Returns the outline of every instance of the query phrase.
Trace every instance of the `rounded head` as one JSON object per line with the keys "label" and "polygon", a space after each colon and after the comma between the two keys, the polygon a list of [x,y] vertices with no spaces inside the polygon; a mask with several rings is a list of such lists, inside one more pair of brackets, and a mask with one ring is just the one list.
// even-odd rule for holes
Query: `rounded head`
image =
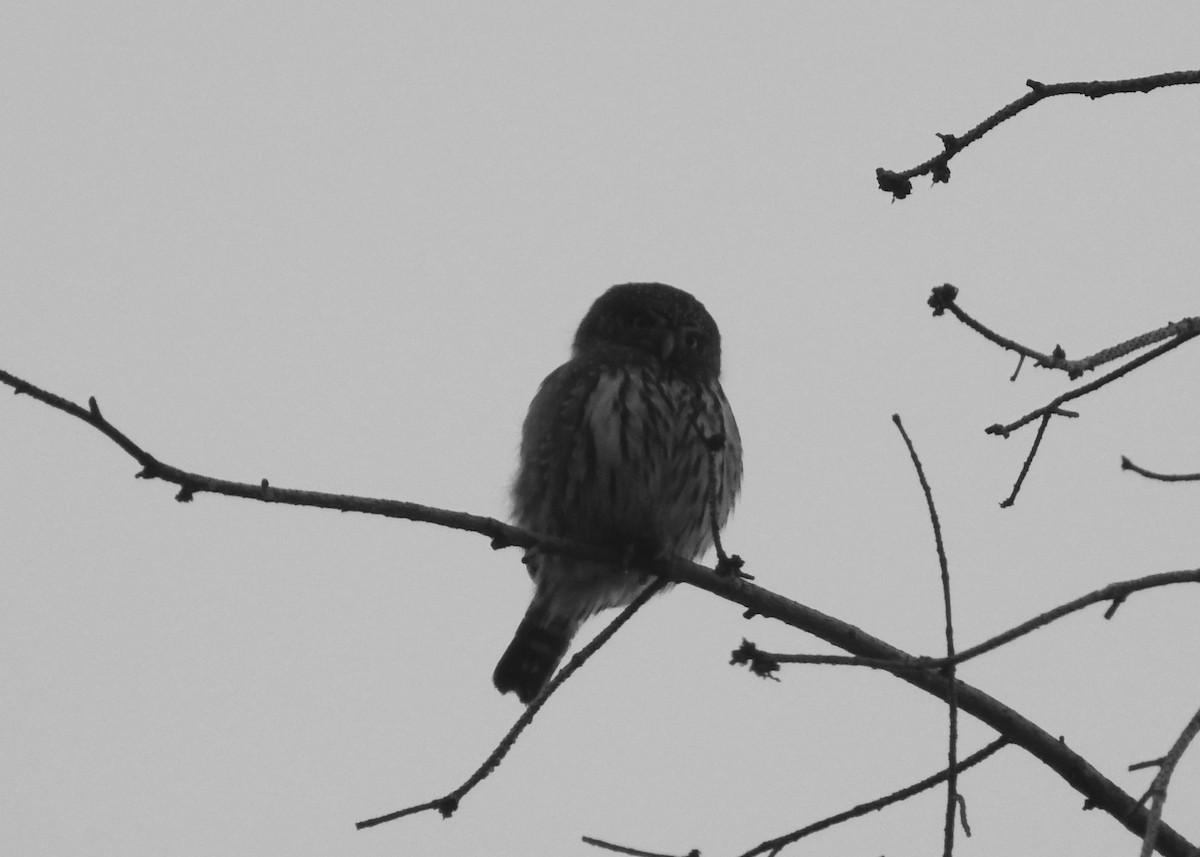
{"label": "rounded head", "polygon": [[692,377],[716,379],[719,375],[721,354],[720,335],[716,324],[703,305],[688,292],[661,283],[632,283],[613,286],[594,302],[578,328],[573,345],[574,356],[600,355],[615,349],[635,352],[630,356],[654,358],[664,367]]}

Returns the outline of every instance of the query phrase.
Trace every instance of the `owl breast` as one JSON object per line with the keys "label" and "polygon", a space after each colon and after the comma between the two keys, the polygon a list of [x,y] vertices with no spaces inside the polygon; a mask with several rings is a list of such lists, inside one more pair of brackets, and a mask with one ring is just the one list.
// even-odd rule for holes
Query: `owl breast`
{"label": "owl breast", "polygon": [[[696,559],[711,546],[710,482],[713,468],[706,438],[725,437],[728,449],[739,449],[736,425],[719,384],[661,375],[648,366],[630,366],[600,371],[583,403],[578,429],[568,454],[567,477],[561,483],[562,497],[546,499],[559,504],[554,517],[559,535],[652,556],[673,555]],[[717,450],[715,463],[717,527],[725,524],[741,477],[740,456]]]}

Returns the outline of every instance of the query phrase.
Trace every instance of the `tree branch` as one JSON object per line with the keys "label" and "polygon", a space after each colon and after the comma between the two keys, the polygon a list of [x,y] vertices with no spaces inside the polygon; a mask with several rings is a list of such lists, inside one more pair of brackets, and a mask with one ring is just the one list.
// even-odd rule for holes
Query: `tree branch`
{"label": "tree branch", "polygon": [[1110,619],[1117,609],[1131,594],[1153,588],[1184,583],[1200,583],[1200,569],[1161,573],[1131,580],[1116,582],[1040,614],[1013,628],[957,653],[953,658],[918,656],[910,660],[900,661],[866,657],[790,654],[761,651],[745,640],[732,658],[735,663],[758,664],[756,672],[773,670],[783,663],[830,665],[861,666],[893,672],[920,670],[936,670],[952,664],[960,664],[1000,647],[1068,615],[1096,603],[1111,602],[1103,618]]}
{"label": "tree branch", "polygon": [[[74,416],[103,432],[143,465],[142,478],[157,478],[182,486],[177,499],[185,501],[201,491],[270,502],[362,512],[431,523],[490,536],[493,547],[538,545],[542,549],[622,566],[622,558],[576,543],[542,537],[490,518],[395,501],[275,488],[264,481],[258,485],[215,479],[161,464],[101,417],[98,406],[87,410],[0,370],[0,382]],[[696,563],[674,558],[631,569],[692,585],[748,609],[749,613],[778,620],[860,657],[912,662],[912,656],[850,624],[765,589],[735,575],[721,574]],[[1039,759],[1085,797],[1088,805],[1106,811],[1140,838],[1148,825],[1148,811],[1063,743],[993,697],[959,680],[955,687],[960,709],[989,725]],[[896,673],[903,680],[943,700],[950,691],[949,681],[940,674],[919,670]],[[1194,847],[1165,823],[1158,830],[1158,850],[1169,857],[1194,857]]]}
{"label": "tree branch", "polygon": [[[1103,364],[1125,357],[1156,342],[1168,340],[1159,346],[1132,359],[1105,375],[1061,395],[1045,405],[1006,425],[994,424],[985,429],[986,433],[1008,438],[1012,432],[1040,418],[1036,436],[1011,493],[1000,505],[1005,509],[1013,504],[1039,448],[1050,419],[1055,416],[1077,418],[1079,413],[1063,409],[1062,404],[1086,395],[1118,379],[1169,351],[1200,335],[1200,317],[1188,317],[1132,338],[1080,360],[1068,360],[1062,346],[1056,346],[1048,356],[997,333],[972,317],[957,304],[958,288],[948,283],[933,289],[927,302],[936,318],[948,311],[964,324],[988,340],[1025,358],[1032,358],[1038,367],[1062,370],[1073,380]],[[1123,468],[1137,470],[1124,459]]]}
{"label": "tree branch", "polygon": [[1067,82],[1055,84],[1044,84],[1032,79],[1026,81],[1029,92],[1005,106],[962,135],[937,133],[943,145],[943,151],[921,164],[901,172],[878,168],[875,173],[881,190],[892,194],[894,199],[905,199],[912,191],[911,178],[928,173],[935,184],[948,182],[950,178],[949,161],[958,153],[996,127],[1028,108],[1047,98],[1060,95],[1076,94],[1095,99],[1117,93],[1149,92],[1155,89],[1175,85],[1194,84],[1200,82],[1200,71],[1177,71],[1139,78],[1113,81]]}
{"label": "tree branch", "polygon": [[552,694],[581,667],[654,595],[663,589],[666,583],[664,579],[656,578],[650,584],[563,667],[528,706],[490,755],[465,782],[448,794],[440,798],[356,823],[356,829],[364,829],[431,809],[437,809],[443,817],[448,817],[456,811],[462,798],[491,773],[505,758],[517,739]]}
{"label": "tree branch", "polygon": [[1150,479],[1169,482],[1174,481],[1200,481],[1200,473],[1184,474],[1164,474],[1151,471],[1143,468],[1135,464],[1128,458],[1123,456],[1121,460],[1121,470],[1128,470]]}
{"label": "tree branch", "polygon": [[858,805],[850,809],[818,821],[786,835],[763,842],[739,857],[756,857],[761,854],[778,855],[784,847],[812,834],[849,820],[860,817],[906,799],[935,786],[980,763],[1009,743],[1007,738],[1001,737],[956,764],[914,784],[872,801]]}
{"label": "tree branch", "polygon": [[1198,710],[1189,721],[1166,755],[1159,762],[1159,770],[1142,801],[1149,797],[1151,801],[1149,822],[1143,840],[1140,857],[1150,857],[1156,845],[1158,829],[1161,824],[1162,809],[1166,799],[1168,786],[1174,770],[1190,743],[1200,731],[1200,710]]}
{"label": "tree branch", "polygon": [[[675,857],[675,855],[665,854],[658,852],[651,852],[618,845],[589,836],[582,836],[582,842],[600,848],[633,857]],[[694,849],[683,857],[700,857],[700,852]]]}
{"label": "tree branch", "polygon": [[1088,371],[1094,371],[1098,366],[1119,359],[1159,341],[1174,338],[1188,339],[1200,333],[1200,317],[1188,317],[1134,337],[1081,359],[1069,360],[1061,346],[1056,345],[1051,353],[1045,354],[997,333],[970,315],[956,303],[960,289],[948,283],[933,289],[927,301],[935,317],[944,315],[947,310],[961,322],[991,342],[1034,361],[1036,367],[1063,371],[1074,381]]}
{"label": "tree branch", "polygon": [[943,857],[952,857],[955,827],[955,811],[961,798],[957,791],[956,770],[957,766],[958,712],[954,663],[955,647],[949,569],[940,523],[930,486],[915,448],[897,413],[892,418],[900,433],[908,451],[924,495],[934,537],[943,595],[944,620],[947,664],[943,670],[949,690],[946,700],[948,711],[948,744],[946,776],[947,794],[944,827]]}

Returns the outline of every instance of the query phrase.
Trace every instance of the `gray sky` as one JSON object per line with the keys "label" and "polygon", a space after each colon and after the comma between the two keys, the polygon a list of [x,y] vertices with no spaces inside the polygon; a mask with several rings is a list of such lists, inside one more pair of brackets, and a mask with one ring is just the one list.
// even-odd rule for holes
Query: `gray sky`
{"label": "gray sky", "polygon": [[[953,161],[953,181],[894,204],[875,188],[875,167],[907,168],[1024,91],[1024,82],[1117,78],[1195,67],[1200,6],[1138,3],[568,4],[65,3],[8,1],[0,28],[0,367],[82,403],[95,394],[107,417],[163,461],[219,477],[402,499],[503,517],[523,411],[541,378],[565,358],[572,331],[592,299],[611,283],[660,279],[704,300],[725,335],[725,383],[747,447],[745,492],[725,539],[761,584],[852,622],[914,653],[943,646],[937,567],[922,498],[890,414],[903,415],[939,500],[952,569],[959,643],[964,646],[1111,581],[1200,565],[1197,488],[1147,483],[1117,469],[1120,454],[1161,470],[1197,471],[1196,349],[1188,347],[1080,404],[1081,420],[1053,423],[1016,508],[1000,511],[1033,432],[1003,442],[982,433],[1052,399],[1068,382],[1030,367],[1011,385],[1014,359],[924,307],[930,287],[952,281],[966,309],[1015,339],[1077,357],[1198,310],[1196,225],[1200,220],[1200,90],[1049,101],[1002,127]],[[729,854],[930,774],[944,763],[945,716],[941,705],[885,674],[797,667],[766,683],[726,664],[743,636],[771,649],[822,652],[824,645],[686,588],[655,601],[547,706],[501,768],[446,822],[431,813],[356,833],[352,822],[447,793],[475,768],[520,711],[491,688],[490,675],[530,592],[516,551],[491,552],[485,539],[420,525],[206,496],[181,506],[169,486],[133,480],[136,465],[96,431],[25,398],[0,404],[0,530],[3,536],[0,847],[7,854],[348,855],[595,854],[581,834],[671,853]],[[1196,707],[1197,591],[1178,589],[1134,596],[1109,623],[1093,608],[963,668],[962,676],[1039,722],[1135,795],[1151,780],[1125,766],[1163,753]],[[1133,853],[1134,840],[1031,758],[1010,748],[962,779],[974,834],[959,854]],[[917,854],[941,847],[940,791],[810,840],[806,854]],[[1200,755],[1180,766],[1165,815],[1196,842]],[[964,754],[994,737],[984,726],[963,721]]]}

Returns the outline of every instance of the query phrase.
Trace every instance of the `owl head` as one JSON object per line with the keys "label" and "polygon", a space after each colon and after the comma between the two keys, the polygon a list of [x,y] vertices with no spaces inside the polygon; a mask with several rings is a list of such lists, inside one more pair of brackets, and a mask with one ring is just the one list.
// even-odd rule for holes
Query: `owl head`
{"label": "owl head", "polygon": [[611,353],[633,359],[652,358],[664,368],[696,379],[714,379],[719,376],[721,355],[720,335],[716,324],[703,305],[688,292],[661,283],[631,283],[613,286],[595,301],[582,321],[575,336],[573,350],[574,356],[602,356]]}

